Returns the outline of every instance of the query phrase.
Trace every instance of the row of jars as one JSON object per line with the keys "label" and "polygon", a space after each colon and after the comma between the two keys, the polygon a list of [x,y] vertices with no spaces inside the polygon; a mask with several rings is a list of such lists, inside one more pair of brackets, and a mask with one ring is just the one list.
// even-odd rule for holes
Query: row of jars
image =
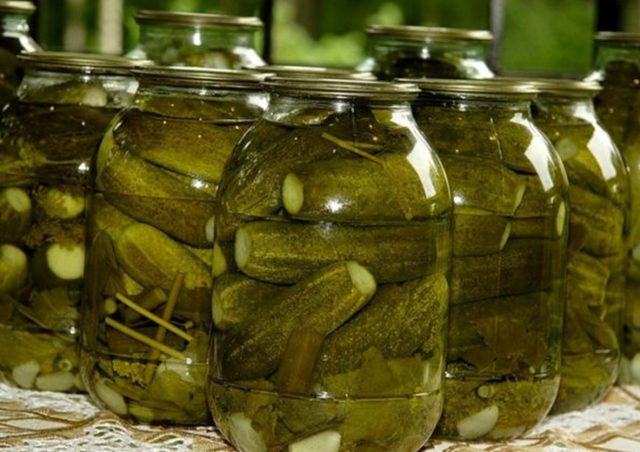
{"label": "row of jars", "polygon": [[[129,75],[132,63],[123,59],[40,53],[22,57],[27,70],[17,100],[5,108],[0,129],[0,233],[0,302],[6,353],[0,360],[1,371],[20,387],[66,391],[86,388],[98,402],[117,413],[142,422],[205,423],[208,419],[205,392],[221,431],[244,451],[291,446],[303,451],[322,443],[329,450],[359,448],[414,450],[432,433],[445,403],[437,434],[461,439],[514,437],[537,424],[552,406],[562,376],[556,411],[582,408],[600,397],[615,380],[624,300],[625,222],[629,191],[621,156],[595,120],[591,99],[598,85],[572,82],[465,81],[411,80],[423,90],[418,99],[416,85],[280,77],[265,81],[256,73],[154,67],[135,70],[139,91]],[[532,116],[556,148],[551,147],[532,122],[530,101],[539,89]],[[73,343],[80,325],[82,356],[79,360]],[[444,340],[449,312],[447,351]],[[85,199],[87,180],[93,188]]]}

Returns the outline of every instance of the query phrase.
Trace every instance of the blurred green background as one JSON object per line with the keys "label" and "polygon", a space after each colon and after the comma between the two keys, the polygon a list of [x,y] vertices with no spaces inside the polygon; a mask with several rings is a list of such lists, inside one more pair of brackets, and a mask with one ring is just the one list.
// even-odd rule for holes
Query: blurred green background
{"label": "blurred green background", "polygon": [[39,11],[34,20],[34,35],[48,49],[82,50],[118,53],[129,50],[136,45],[138,30],[132,16],[138,8],[182,11],[213,12],[242,15],[259,15],[272,22],[270,57],[273,62],[347,66],[355,66],[365,58],[366,51],[365,26],[371,23],[424,25],[501,30],[494,54],[494,66],[505,72],[563,73],[580,74],[590,71],[592,52],[592,34],[597,29],[640,31],[640,0],[371,0],[38,0]]}

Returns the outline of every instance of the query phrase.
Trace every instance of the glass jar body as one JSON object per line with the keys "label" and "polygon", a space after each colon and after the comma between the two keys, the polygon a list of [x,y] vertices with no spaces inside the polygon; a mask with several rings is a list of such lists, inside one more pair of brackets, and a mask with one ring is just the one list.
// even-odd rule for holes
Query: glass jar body
{"label": "glass jar body", "polygon": [[601,42],[597,44],[596,70],[589,78],[601,82],[603,90],[594,100],[598,117],[605,128],[611,135],[626,162],[629,172],[631,203],[628,244],[628,262],[626,300],[622,346],[623,354],[620,372],[620,382],[640,384],[640,319],[640,232],[640,117],[635,106],[640,99],[640,41],[635,43]]}
{"label": "glass jar body", "polygon": [[256,85],[252,90],[207,90],[143,85],[136,97],[135,106],[123,111],[116,119],[105,136],[95,161],[94,188],[89,197],[87,278],[83,302],[81,354],[82,373],[89,392],[97,403],[126,418],[148,423],[207,424],[209,417],[204,394],[209,330],[211,321],[211,280],[218,270],[211,267],[214,205],[215,195],[223,167],[236,141],[263,111],[267,100]]}
{"label": "glass jar body", "polygon": [[21,66],[16,57],[22,52],[31,52],[40,50],[39,46],[30,35],[28,21],[29,14],[11,13],[0,13],[0,20],[2,29],[2,33],[0,37],[0,105],[4,105],[13,98],[14,98],[18,87],[22,78],[22,71]]}
{"label": "glass jar body", "polygon": [[46,390],[75,391],[83,387],[78,375],[78,358],[76,348],[80,294],[84,272],[85,246],[85,190],[90,161],[109,123],[119,109],[129,100],[136,85],[130,77],[40,71],[30,70],[22,81],[17,98],[6,105],[0,124],[0,280],[1,330],[4,343],[0,360],[0,369],[10,382],[21,387]]}
{"label": "glass jar body", "polygon": [[454,199],[453,244],[448,350],[445,378],[445,400],[443,414],[435,434],[454,439],[499,439],[517,436],[537,425],[545,416],[553,404],[559,384],[560,347],[564,299],[563,295],[567,229],[566,180],[559,157],[532,123],[527,101],[510,100],[438,98],[419,99],[414,107],[417,122],[440,157],[447,173]]}
{"label": "glass jar body", "polygon": [[221,210],[216,220],[216,241],[220,247],[226,259],[227,271],[214,282],[213,303],[214,332],[209,377],[209,404],[217,424],[225,436],[240,450],[279,450],[310,443],[331,444],[333,450],[353,450],[363,446],[392,450],[417,450],[430,435],[440,414],[444,335],[448,296],[447,276],[450,248],[450,195],[441,165],[417,130],[409,105],[354,100],[304,99],[273,95],[267,115],[247,133],[233,152],[220,189]]}
{"label": "glass jar body", "polygon": [[258,30],[228,27],[204,26],[193,26],[158,23],[146,23],[140,25],[140,42],[136,49],[129,53],[130,58],[150,60],[159,65],[172,66],[187,66],[226,69],[239,69],[243,67],[260,66],[265,64],[256,49],[256,35]]}
{"label": "glass jar body", "polygon": [[380,36],[369,36],[369,57],[357,68],[363,71],[369,71],[382,80],[392,80],[396,78],[443,78],[466,79],[481,79],[494,77],[493,73],[487,64],[488,44],[469,41],[412,41]]}
{"label": "glass jar body", "polygon": [[626,244],[626,223],[629,207],[629,189],[628,176],[623,159],[610,136],[597,121],[591,96],[574,98],[541,94],[534,102],[533,115],[535,123],[550,140],[562,159],[569,179],[571,206],[569,220],[570,225],[565,316],[560,389],[553,409],[554,413],[582,409],[602,398],[617,379],[621,351],[620,346],[625,299],[627,249]]}

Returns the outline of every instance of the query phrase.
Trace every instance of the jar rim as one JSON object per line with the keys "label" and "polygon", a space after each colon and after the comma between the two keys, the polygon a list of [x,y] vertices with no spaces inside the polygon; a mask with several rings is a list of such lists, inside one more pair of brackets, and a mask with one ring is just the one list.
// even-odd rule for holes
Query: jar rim
{"label": "jar rim", "polygon": [[0,13],[11,13],[26,14],[30,15],[35,12],[36,8],[34,4],[30,1],[10,0],[0,0]]}
{"label": "jar rim", "polygon": [[533,78],[531,79],[524,79],[525,83],[529,83],[535,88],[539,90],[540,94],[566,96],[594,95],[601,91],[602,89],[601,85],[595,81],[569,79],[555,78]]}
{"label": "jar rim", "polygon": [[245,69],[263,73],[268,73],[283,77],[292,78],[342,78],[349,79],[376,80],[375,76],[370,72],[360,72],[345,68],[320,66],[294,65],[282,65],[277,64],[273,65],[249,66],[244,66]]}
{"label": "jar rim", "polygon": [[260,89],[260,83],[268,76],[274,74],[268,73],[262,73],[245,69],[220,69],[184,66],[168,66],[151,65],[130,70],[131,72],[141,83],[146,83],[173,86],[196,87],[214,87],[244,89]]}
{"label": "jar rim", "polygon": [[138,10],[134,16],[135,21],[140,25],[152,23],[158,23],[179,25],[210,26],[250,29],[260,29],[264,26],[262,22],[258,17],[225,15],[221,14],[199,13],[152,10]]}
{"label": "jar rim", "polygon": [[540,92],[533,84],[523,79],[507,78],[473,79],[437,79],[415,78],[400,78],[396,81],[415,84],[424,93],[436,95],[457,96],[504,96],[528,98],[532,98]]}
{"label": "jar rim", "polygon": [[263,85],[269,92],[296,97],[304,97],[339,98],[354,98],[389,101],[397,100],[404,101],[414,99],[419,92],[418,86],[411,83],[342,78],[294,77],[271,76],[264,80]]}
{"label": "jar rim", "polygon": [[390,26],[374,24],[367,27],[365,32],[369,35],[381,36],[405,40],[418,41],[441,41],[454,40],[471,41],[488,42],[494,39],[493,34],[488,30],[479,30],[441,27],[417,26],[410,26],[406,25],[400,26]]}
{"label": "jar rim", "polygon": [[61,52],[55,51],[37,51],[35,52],[22,52],[17,58],[29,69],[42,69],[109,74],[129,74],[131,69],[151,63],[146,60],[134,60],[119,56],[111,55],[88,53]]}
{"label": "jar rim", "polygon": [[640,33],[630,32],[603,31],[602,31],[594,34],[594,41],[599,42],[607,43],[605,42],[618,43],[628,44],[635,45],[640,45]]}

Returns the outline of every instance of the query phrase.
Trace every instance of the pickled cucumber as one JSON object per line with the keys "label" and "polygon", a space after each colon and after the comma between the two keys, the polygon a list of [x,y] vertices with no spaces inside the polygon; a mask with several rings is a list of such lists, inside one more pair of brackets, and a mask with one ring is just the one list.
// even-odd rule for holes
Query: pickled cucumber
{"label": "pickled cucumber", "polygon": [[16,243],[25,235],[31,226],[32,214],[32,203],[28,194],[24,189],[16,187],[5,188],[0,191],[0,243]]}
{"label": "pickled cucumber", "polygon": [[[207,223],[214,214],[214,206],[211,197],[192,187],[186,185],[173,177],[162,169],[150,164],[139,158],[129,155],[122,155],[115,152],[107,157],[98,156],[98,162],[105,158],[103,166],[97,168],[97,186],[111,204],[134,219],[150,224],[175,238],[195,246],[203,246],[207,244]],[[113,152],[103,146],[100,153],[108,153]]]}
{"label": "pickled cucumber", "polygon": [[[526,218],[552,216],[557,213],[557,208],[558,198],[557,193],[547,191],[542,185],[540,178],[536,176],[520,176],[525,180],[526,187],[522,201],[515,213],[515,217],[520,218]],[[553,187],[557,190],[557,185]]]}
{"label": "pickled cucumber", "polygon": [[[300,166],[293,172],[287,174],[282,185],[283,206],[292,217],[310,221],[377,222],[386,222],[419,219],[428,219],[440,213],[434,210],[433,193],[429,193],[431,186],[430,175],[423,174],[422,170],[413,166],[407,156],[399,154],[385,154],[378,157],[378,161],[359,159],[333,158]],[[444,193],[442,201],[435,204],[436,208],[445,209],[449,206]]]}
{"label": "pickled cucumber", "polygon": [[236,232],[235,251],[235,261],[241,271],[252,278],[274,283],[293,283],[328,264],[343,260],[355,260],[366,266],[380,283],[397,282],[422,277],[435,267],[437,259],[448,244],[438,242],[445,232],[446,223],[440,222],[400,226],[355,227],[322,223],[316,225],[307,224],[261,221],[243,224]]}
{"label": "pickled cucumber", "polygon": [[157,166],[183,175],[193,177],[199,180],[218,183],[225,165],[235,144],[246,130],[248,123],[243,126],[234,124],[218,125],[204,117],[199,121],[168,121],[162,117],[154,117],[145,112],[133,110],[123,117],[114,132],[114,140],[119,147],[126,147],[128,142],[136,143],[131,152]]}
{"label": "pickled cucumber", "polygon": [[484,256],[462,257],[454,257],[452,264],[451,279],[451,303],[458,303],[489,298],[506,295],[512,295],[543,290],[549,287],[554,276],[552,262],[558,265],[559,251],[563,245],[558,241],[526,239],[514,239],[508,241],[502,252]]}
{"label": "pickled cucumber", "polygon": [[105,107],[109,101],[107,92],[100,82],[96,80],[91,80],[87,82],[82,82],[78,80],[71,80],[40,88],[27,91],[21,100],[29,102],[50,103],[59,104],[82,105],[93,107]]}
{"label": "pickled cucumber", "polygon": [[410,356],[428,339],[439,337],[438,329],[443,327],[436,319],[442,319],[447,309],[448,287],[447,280],[443,274],[437,273],[426,277],[399,285],[388,285],[380,288],[373,300],[352,319],[332,333],[326,340],[321,352],[325,358],[317,364],[316,373],[321,378],[353,370],[361,365],[362,354],[370,348],[374,347],[381,351],[385,358],[398,358]]}
{"label": "pickled cucumber", "polygon": [[610,201],[583,189],[572,185],[570,189],[571,210],[571,226],[582,226],[586,231],[583,246],[583,250],[597,256],[608,256],[618,253],[623,244],[624,213]]}
{"label": "pickled cucumber", "polygon": [[509,221],[506,217],[488,214],[465,214],[466,208],[456,208],[453,221],[453,252],[454,256],[461,256],[482,255],[496,253],[502,250],[510,237],[511,231],[511,225]]}
{"label": "pickled cucumber", "polygon": [[238,274],[226,274],[214,280],[212,296],[212,312],[214,324],[219,330],[227,330],[241,325],[260,311],[261,305],[266,304],[286,287],[264,283]]}
{"label": "pickled cucumber", "polygon": [[10,294],[24,286],[27,280],[28,272],[28,259],[25,253],[18,247],[8,244],[4,244],[0,246],[0,299],[4,295]]}
{"label": "pickled cucumber", "polygon": [[84,274],[85,258],[85,249],[83,243],[67,244],[54,243],[41,246],[34,254],[31,263],[31,275],[37,287],[42,288],[48,288],[74,286],[79,287]]}
{"label": "pickled cucumber", "polygon": [[487,159],[449,155],[440,156],[450,182],[454,203],[469,208],[481,209],[499,215],[513,215],[522,202],[525,191],[525,182],[517,174],[500,164]]}
{"label": "pickled cucumber", "polygon": [[211,278],[208,267],[193,254],[162,232],[148,225],[142,224],[134,224],[125,228],[121,234],[115,242],[115,251],[118,262],[127,273],[146,287],[159,287],[168,293],[171,289],[176,273],[181,272],[185,273],[184,286],[180,301],[176,307],[176,311],[184,313],[199,312],[206,306],[205,312],[208,312],[210,306],[208,302],[211,285]]}
{"label": "pickled cucumber", "polygon": [[365,305],[376,292],[376,281],[366,268],[353,261],[347,261],[327,265],[280,294],[269,307],[255,314],[254,320],[241,329],[224,337],[221,370],[223,377],[231,381],[266,377],[275,371],[286,346],[290,334],[296,328],[312,329],[326,336],[337,328]]}

